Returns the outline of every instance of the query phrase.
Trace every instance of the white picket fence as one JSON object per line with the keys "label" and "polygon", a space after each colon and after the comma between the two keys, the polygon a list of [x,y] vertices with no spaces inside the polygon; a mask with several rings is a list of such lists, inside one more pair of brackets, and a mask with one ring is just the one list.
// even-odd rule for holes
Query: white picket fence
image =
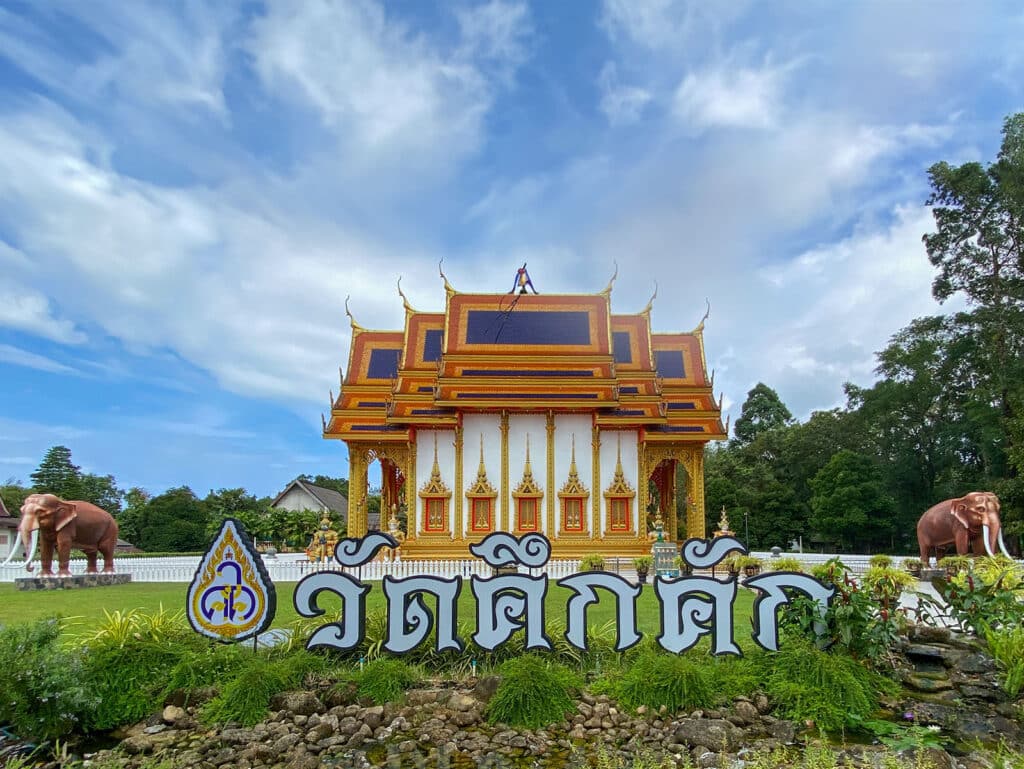
{"label": "white picket fence", "polygon": [[[474,575],[488,578],[493,573],[490,566],[478,559],[447,560],[401,560],[393,562],[377,560],[358,568],[343,569],[336,564],[318,564],[308,562],[303,554],[291,553],[263,559],[272,580],[276,582],[296,582],[315,570],[341,570],[366,581],[379,581],[386,575],[398,578],[421,575],[449,578],[456,576],[467,578]],[[190,582],[200,562],[199,556],[174,556],[154,558],[115,558],[116,572],[130,574],[135,582]],[[543,570],[553,579],[559,579],[578,572],[579,560],[551,560]],[[632,581],[636,578],[631,557],[605,558],[605,568]],[[868,569],[871,556],[854,554],[838,556],[854,575],[862,574]],[[800,553],[782,553],[783,556],[796,558],[807,570],[836,556],[832,554]],[[13,582],[16,578],[30,576],[23,567],[13,564],[0,570],[0,582]],[[84,558],[70,561],[70,569],[73,574],[84,574],[86,566]],[[770,552],[753,552],[771,569],[773,559]],[[894,555],[892,564],[899,569],[906,558]],[[521,567],[521,573],[531,573],[529,569]],[[720,566],[715,573],[725,571]],[[539,568],[531,572],[540,573]]]}
{"label": "white picket fence", "polygon": [[[335,563],[318,564],[287,555],[274,558],[264,558],[264,563],[273,582],[297,582],[310,573],[323,570],[344,571],[364,581],[380,581],[386,575],[398,578],[421,575],[449,578],[460,576],[466,578],[473,576],[489,577],[494,572],[490,566],[478,559],[450,560],[400,560],[392,562],[376,560],[357,568],[341,568]],[[192,579],[201,560],[198,556],[183,557],[138,558],[115,559],[115,569],[118,573],[131,574],[133,582],[189,583]],[[579,560],[553,560],[544,569],[553,580],[578,572]],[[17,578],[35,575],[39,569],[36,562],[36,571],[30,573],[12,563],[8,568],[0,569],[0,582],[12,582]],[[86,567],[85,559],[72,559],[68,565],[72,574],[84,574]],[[530,573],[530,570],[520,567],[521,573]]]}

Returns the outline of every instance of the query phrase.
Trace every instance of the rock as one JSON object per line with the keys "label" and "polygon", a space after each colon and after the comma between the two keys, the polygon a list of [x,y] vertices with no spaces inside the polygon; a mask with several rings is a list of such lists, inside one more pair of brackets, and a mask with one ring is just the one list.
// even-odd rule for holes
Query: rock
{"label": "rock", "polygon": [[912,765],[917,766],[925,766],[934,769],[958,769],[958,765],[955,759],[944,750],[935,747],[922,748],[919,756],[918,749],[914,749],[907,752],[907,757],[912,759]]}
{"label": "rock", "polygon": [[373,729],[377,729],[383,722],[384,716],[384,706],[373,706],[363,710],[361,714],[363,722]]}
{"label": "rock", "polygon": [[755,723],[759,717],[759,713],[756,707],[750,701],[736,701],[734,708],[734,713],[741,721],[741,725],[749,725]]}
{"label": "rock", "polygon": [[307,716],[317,713],[323,713],[326,709],[323,703],[310,691],[290,691],[279,693],[273,697],[270,704],[272,708],[285,711],[292,716],[299,715]]}
{"label": "rock", "polygon": [[471,695],[479,701],[483,703],[487,704],[496,692],[501,680],[499,676],[492,675],[480,679],[471,691]]}
{"label": "rock", "polygon": [[452,694],[446,705],[452,710],[458,712],[465,712],[474,709],[481,702],[473,696],[456,691]]}
{"label": "rock", "polygon": [[436,703],[444,691],[437,689],[414,689],[407,693],[406,699],[410,706],[415,707],[420,707],[424,705]]}
{"label": "rock", "polygon": [[919,625],[912,625],[908,630],[908,638],[911,642],[929,644],[948,644],[951,639],[951,633],[948,628]]}
{"label": "rock", "polygon": [[143,731],[143,733],[148,734],[158,734],[166,730],[167,730],[168,726],[163,723],[147,726]]}
{"label": "rock", "polygon": [[765,714],[771,711],[771,704],[769,698],[764,694],[759,693],[754,697],[753,702],[757,710],[761,714]]}
{"label": "rock", "polygon": [[697,766],[701,769],[714,769],[719,766],[719,755],[716,753],[708,751],[703,751],[696,759]]}
{"label": "rock", "polygon": [[982,653],[975,653],[967,655],[960,660],[957,665],[957,669],[962,673],[977,674],[993,673],[996,669],[996,662],[990,657]]}
{"label": "rock", "polygon": [[187,713],[184,708],[174,705],[169,705],[162,710],[162,720],[166,723],[172,725],[181,720],[187,718]]}
{"label": "rock", "polygon": [[675,724],[674,741],[705,748],[711,751],[723,751],[730,752],[736,748],[739,731],[734,725],[723,719],[701,719],[683,718]]}
{"label": "rock", "polygon": [[274,751],[278,754],[282,754],[294,747],[301,741],[301,737],[296,734],[289,733],[276,739],[273,744]]}
{"label": "rock", "polygon": [[318,769],[320,766],[320,760],[314,755],[304,754],[295,757],[285,765],[287,769]]}
{"label": "rock", "polygon": [[795,726],[791,722],[779,719],[771,723],[769,727],[769,733],[771,737],[783,744],[790,744],[794,742],[796,738],[796,733]]}
{"label": "rock", "polygon": [[226,728],[221,731],[220,738],[224,743],[240,745],[249,744],[256,741],[257,737],[252,729],[246,729]]}
{"label": "rock", "polygon": [[942,675],[923,673],[914,673],[907,677],[906,685],[918,691],[927,693],[938,692],[953,689],[953,684],[949,679]]}
{"label": "rock", "polygon": [[960,694],[966,698],[976,700],[994,703],[1003,702],[1006,698],[1005,692],[997,686],[990,684],[979,682],[980,683],[963,684],[958,687]]}

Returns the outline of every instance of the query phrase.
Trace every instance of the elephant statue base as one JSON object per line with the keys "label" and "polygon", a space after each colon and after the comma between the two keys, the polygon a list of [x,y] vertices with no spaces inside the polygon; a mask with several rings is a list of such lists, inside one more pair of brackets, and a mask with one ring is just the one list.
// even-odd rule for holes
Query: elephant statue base
{"label": "elephant statue base", "polygon": [[94,587],[104,587],[131,583],[131,575],[126,573],[93,573],[59,577],[50,576],[24,577],[15,579],[14,583],[17,590],[22,591],[40,591],[68,589],[82,589]]}
{"label": "elephant statue base", "polygon": [[933,506],[922,515],[917,524],[917,536],[923,568],[929,568],[931,555],[935,550],[937,560],[950,546],[954,546],[958,555],[981,554],[978,548],[979,540],[987,556],[993,556],[997,548],[1003,555],[1013,558],[1008,552],[1002,535],[999,498],[993,493],[975,491],[958,498],[948,499]]}

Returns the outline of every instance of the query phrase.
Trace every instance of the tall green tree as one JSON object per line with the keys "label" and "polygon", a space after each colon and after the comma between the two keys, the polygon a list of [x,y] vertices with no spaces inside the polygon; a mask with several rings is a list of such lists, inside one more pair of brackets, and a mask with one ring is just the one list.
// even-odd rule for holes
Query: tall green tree
{"label": "tall green tree", "polygon": [[736,421],[734,428],[735,440],[741,444],[748,444],[763,432],[787,426],[793,422],[792,414],[779,397],[776,391],[760,381],[755,387],[750,390],[741,408],[741,415]]}
{"label": "tall green tree", "polygon": [[188,486],[181,486],[170,490],[149,500],[141,514],[139,548],[153,552],[181,552],[202,550],[207,546],[206,535],[207,512],[204,504]]}
{"label": "tall green tree", "polygon": [[848,450],[842,450],[835,454],[810,482],[813,493],[811,500],[812,513],[810,523],[818,532],[836,537],[842,548],[867,547],[890,548],[894,529],[892,523],[893,502],[886,492],[884,480],[879,468],[871,457]]}
{"label": "tall green tree", "polygon": [[103,476],[92,474],[83,474],[79,480],[77,498],[94,504],[116,516],[121,511],[122,505],[123,493],[117,486],[114,476],[110,475]]}
{"label": "tall green tree", "polygon": [[66,499],[77,499],[80,491],[81,473],[80,468],[71,461],[71,450],[59,444],[50,448],[46,453],[38,468],[30,476],[33,483],[34,491],[42,493],[52,493]]}
{"label": "tall green tree", "polygon": [[151,496],[147,491],[139,487],[133,487],[123,494],[125,503],[119,514],[116,515],[119,527],[119,537],[138,546],[141,539],[141,528],[144,522],[145,508]]}
{"label": "tall green tree", "polygon": [[7,479],[3,485],[0,485],[0,497],[3,501],[4,506],[11,516],[19,516],[20,509],[26,497],[32,492],[31,488],[25,486],[18,480],[12,477]]}

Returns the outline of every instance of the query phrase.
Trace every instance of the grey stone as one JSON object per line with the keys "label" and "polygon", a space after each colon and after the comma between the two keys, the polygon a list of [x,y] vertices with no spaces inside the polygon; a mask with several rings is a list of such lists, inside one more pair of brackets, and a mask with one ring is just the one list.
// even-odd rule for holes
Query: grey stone
{"label": "grey stone", "polygon": [[471,695],[484,704],[488,703],[496,692],[501,680],[500,676],[486,676],[479,680],[472,690]]}
{"label": "grey stone", "polygon": [[680,742],[695,746],[703,747],[711,751],[724,751],[729,752],[735,749],[740,731],[731,723],[723,719],[701,719],[683,718],[675,725],[674,740]]}
{"label": "grey stone", "polygon": [[293,717],[297,715],[309,716],[315,713],[323,713],[326,709],[322,702],[310,691],[289,691],[276,694],[271,701],[271,707],[280,710],[284,710]]}
{"label": "grey stone", "polygon": [[991,673],[996,670],[996,665],[993,659],[987,655],[980,653],[974,653],[963,657],[958,663],[957,668],[960,672],[972,674],[980,674]]}

